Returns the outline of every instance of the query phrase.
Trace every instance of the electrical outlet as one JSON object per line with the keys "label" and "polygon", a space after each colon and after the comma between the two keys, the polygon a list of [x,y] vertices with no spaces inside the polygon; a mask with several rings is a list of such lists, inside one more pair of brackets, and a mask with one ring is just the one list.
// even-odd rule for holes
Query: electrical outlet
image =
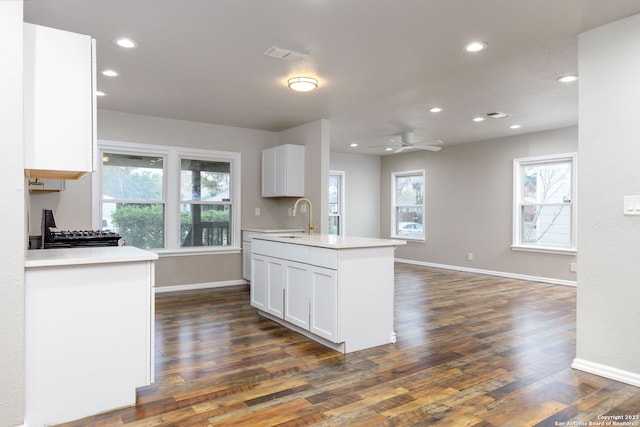
{"label": "electrical outlet", "polygon": [[467,256],[468,261],[473,261],[474,257],[474,254],[471,252],[469,252]]}
{"label": "electrical outlet", "polygon": [[288,209],[288,216],[292,216],[292,209],[290,206]]}
{"label": "electrical outlet", "polygon": [[574,262],[570,263],[570,271],[573,272],[577,272],[577,263],[572,263]]}
{"label": "electrical outlet", "polygon": [[255,210],[255,216],[259,216],[261,215],[261,211],[259,207],[256,207]]}
{"label": "electrical outlet", "polygon": [[307,211],[307,205],[303,203],[303,204],[300,205],[300,212],[302,213],[306,213]]}

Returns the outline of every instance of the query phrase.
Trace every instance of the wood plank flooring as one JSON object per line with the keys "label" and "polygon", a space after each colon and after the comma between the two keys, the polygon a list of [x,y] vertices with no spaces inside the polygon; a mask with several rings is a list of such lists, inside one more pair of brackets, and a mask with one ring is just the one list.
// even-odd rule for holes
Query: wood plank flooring
{"label": "wood plank flooring", "polygon": [[640,389],[569,368],[575,354],[575,288],[400,264],[396,264],[395,303],[397,342],[343,356],[259,316],[249,304],[248,286],[157,295],[156,302],[156,383],[138,390],[138,405],[69,423],[64,426],[281,426],[559,426],[602,421],[597,416],[640,414]]}

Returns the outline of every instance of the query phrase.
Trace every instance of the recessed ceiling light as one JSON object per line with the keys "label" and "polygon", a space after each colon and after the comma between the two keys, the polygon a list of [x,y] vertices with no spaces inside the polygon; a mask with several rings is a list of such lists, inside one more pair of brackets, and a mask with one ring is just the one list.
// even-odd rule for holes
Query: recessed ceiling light
{"label": "recessed ceiling light", "polygon": [[471,53],[476,52],[478,52],[484,50],[488,47],[488,44],[484,42],[478,41],[472,41],[464,46],[464,50]]}
{"label": "recessed ceiling light", "polygon": [[515,125],[512,125],[508,128],[513,129],[517,129],[521,128],[521,125],[517,124],[513,124]]}
{"label": "recessed ceiling light", "polygon": [[394,149],[390,147],[387,147],[383,149],[386,151],[391,151]]}
{"label": "recessed ceiling light", "polygon": [[442,111],[443,109],[439,107],[434,107],[429,110],[429,111],[433,113],[438,113]]}
{"label": "recessed ceiling light", "polygon": [[557,78],[557,81],[563,83],[569,83],[574,82],[578,80],[578,76],[574,75],[568,75]]}
{"label": "recessed ceiling light", "polygon": [[111,69],[106,69],[100,71],[101,74],[108,77],[116,77],[120,74],[116,71]]}
{"label": "recessed ceiling light", "polygon": [[96,91],[96,96],[101,97],[103,97],[107,95],[105,92],[101,91]]}
{"label": "recessed ceiling light", "polygon": [[485,120],[485,118],[483,117],[476,117],[472,119],[475,122],[481,122]]}
{"label": "recessed ceiling light", "polygon": [[357,147],[360,145],[356,143],[352,143],[351,142],[350,147]]}
{"label": "recessed ceiling light", "polygon": [[318,80],[314,78],[308,77],[298,76],[300,77],[294,77],[289,79],[287,83],[288,83],[288,87],[295,91],[304,92],[312,91],[318,87]]}
{"label": "recessed ceiling light", "polygon": [[140,45],[134,40],[129,38],[124,37],[120,37],[112,40],[114,44],[115,44],[121,47],[129,49],[136,48]]}

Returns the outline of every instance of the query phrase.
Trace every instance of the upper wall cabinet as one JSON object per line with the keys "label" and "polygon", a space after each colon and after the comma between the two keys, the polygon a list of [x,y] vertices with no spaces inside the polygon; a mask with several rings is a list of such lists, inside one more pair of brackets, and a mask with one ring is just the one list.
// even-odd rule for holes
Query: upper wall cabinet
{"label": "upper wall cabinet", "polygon": [[96,169],[96,147],[95,56],[95,41],[91,37],[51,28],[25,23],[24,28],[24,135],[25,175],[30,178],[76,179]]}
{"label": "upper wall cabinet", "polygon": [[262,197],[303,197],[305,192],[304,184],[305,180],[305,147],[300,145],[287,144],[267,149],[262,152]]}

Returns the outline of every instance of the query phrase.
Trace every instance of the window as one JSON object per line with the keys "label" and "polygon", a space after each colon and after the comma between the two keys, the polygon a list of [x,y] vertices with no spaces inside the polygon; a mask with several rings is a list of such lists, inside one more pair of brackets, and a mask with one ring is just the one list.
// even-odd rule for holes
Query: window
{"label": "window", "polygon": [[576,211],[575,202],[576,186],[575,182],[576,158],[575,153],[561,155],[514,159],[514,217],[513,248],[550,252],[565,252],[576,253]]}
{"label": "window", "polygon": [[343,206],[344,172],[340,171],[330,171],[329,178],[329,221],[328,234],[339,235],[344,233],[344,220]]}
{"label": "window", "polygon": [[164,158],[160,156],[146,156],[134,154],[127,154],[105,151],[102,155],[102,166],[101,229],[108,229],[118,232],[128,245],[143,248],[164,248],[165,244],[164,235],[165,208],[164,189]]}
{"label": "window", "polygon": [[424,194],[425,170],[419,170],[417,171],[411,171],[392,173],[392,201],[393,205],[392,218],[392,237],[397,237],[408,239],[425,240],[424,225]]}
{"label": "window", "polygon": [[195,159],[181,159],[180,190],[180,243],[181,247],[202,246],[225,246],[231,244],[230,234],[231,206],[229,194],[230,176],[231,167],[229,162],[206,161]]}
{"label": "window", "polygon": [[120,234],[125,240],[127,245],[167,252],[195,252],[237,249],[239,245],[239,176],[240,154],[232,153],[159,146],[100,141],[100,152],[102,160],[98,173],[94,174],[97,204],[95,221],[96,228],[110,229]]}

